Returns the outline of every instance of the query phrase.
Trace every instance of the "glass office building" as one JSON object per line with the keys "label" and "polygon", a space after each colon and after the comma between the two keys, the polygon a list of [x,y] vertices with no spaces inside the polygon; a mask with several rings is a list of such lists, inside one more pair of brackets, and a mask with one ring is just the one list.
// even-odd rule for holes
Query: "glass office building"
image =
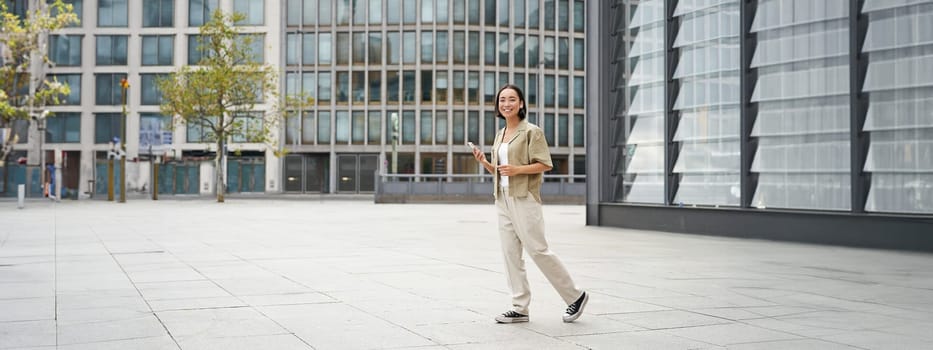
{"label": "glass office building", "polygon": [[530,121],[544,128],[555,163],[554,174],[581,174],[584,169],[584,2],[559,0],[432,0],[289,0],[284,2],[284,74],[286,94],[304,93],[314,99],[314,106],[291,117],[284,138],[290,153],[285,159],[286,192],[373,192],[373,174],[384,165],[386,170],[392,169],[392,137],[397,137],[397,172],[403,174],[477,174],[482,173],[465,144],[468,140],[489,150],[499,125],[492,106],[498,87],[511,82],[525,89]]}
{"label": "glass office building", "polygon": [[588,90],[599,92],[588,101],[590,163],[588,167],[589,223],[679,231],[767,237],[883,246],[895,244],[884,240],[920,241],[932,248],[930,220],[933,208],[933,0],[617,0],[588,4],[589,36]]}
{"label": "glass office building", "polygon": [[[372,193],[378,171],[390,168],[393,135],[398,134],[398,172],[410,174],[477,174],[481,173],[465,144],[468,140],[489,150],[499,123],[493,112],[494,93],[506,82],[524,87],[530,120],[545,130],[555,163],[554,174],[582,174],[585,167],[584,124],[585,2],[565,0],[279,0],[67,0],[79,15],[82,24],[51,33],[48,40],[49,56],[55,65],[46,73],[73,88],[62,105],[49,108],[54,114],[43,127],[43,139],[34,123],[20,125],[23,143],[16,146],[14,157],[28,156],[37,165],[40,146],[47,160],[53,159],[52,149],[64,152],[64,187],[72,193],[106,195],[109,144],[125,130],[128,153],[127,186],[131,192],[149,192],[152,179],[148,143],[154,134],[167,133],[151,154],[164,159],[160,170],[159,191],[164,194],[212,194],[215,147],[204,130],[181,126],[168,130],[169,117],[159,114],[161,97],[154,84],[158,77],[198,62],[197,33],[215,9],[245,13],[246,19],[236,24],[245,33],[257,36],[253,49],[256,59],[279,68],[282,95],[302,93],[313,98],[313,105],[292,114],[275,132],[288,154],[276,158],[273,146],[233,138],[227,150],[226,178],[229,192],[287,193]],[[31,180],[29,168],[6,172],[7,195],[15,195],[14,183]],[[129,82],[126,120],[122,116],[121,81],[125,77]],[[275,101],[262,101],[252,113],[268,112]],[[34,6],[41,0],[13,1],[19,10]],[[393,115],[398,121],[397,132],[393,127]],[[33,193],[41,193],[37,180]]]}

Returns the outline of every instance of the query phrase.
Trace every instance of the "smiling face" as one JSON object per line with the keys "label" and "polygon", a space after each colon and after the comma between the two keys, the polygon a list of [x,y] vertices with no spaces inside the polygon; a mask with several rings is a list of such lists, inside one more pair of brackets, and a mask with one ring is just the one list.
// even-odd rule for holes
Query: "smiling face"
{"label": "smiling face", "polygon": [[507,119],[513,118],[522,119],[520,113],[524,106],[524,102],[517,91],[511,88],[506,88],[500,91],[496,104],[498,113]]}

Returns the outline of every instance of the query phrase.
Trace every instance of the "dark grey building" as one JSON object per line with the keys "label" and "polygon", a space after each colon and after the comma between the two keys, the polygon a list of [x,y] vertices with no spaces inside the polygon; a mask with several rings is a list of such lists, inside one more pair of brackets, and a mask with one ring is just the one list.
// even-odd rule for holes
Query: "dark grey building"
{"label": "dark grey building", "polygon": [[587,101],[588,151],[588,224],[866,246],[933,250],[933,0],[618,0],[587,2],[588,29]]}

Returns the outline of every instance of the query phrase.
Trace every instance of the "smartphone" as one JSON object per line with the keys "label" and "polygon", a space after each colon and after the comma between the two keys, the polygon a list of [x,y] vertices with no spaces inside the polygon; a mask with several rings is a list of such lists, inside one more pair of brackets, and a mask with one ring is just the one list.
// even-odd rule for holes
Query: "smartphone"
{"label": "smartphone", "polygon": [[473,148],[474,149],[477,147],[471,142],[467,142],[467,145],[471,148],[471,152]]}

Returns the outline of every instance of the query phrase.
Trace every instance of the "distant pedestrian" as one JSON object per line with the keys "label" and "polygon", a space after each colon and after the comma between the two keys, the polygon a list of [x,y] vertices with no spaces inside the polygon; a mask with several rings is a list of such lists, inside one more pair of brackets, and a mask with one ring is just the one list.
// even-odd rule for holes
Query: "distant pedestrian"
{"label": "distant pedestrian", "polygon": [[492,150],[492,162],[487,161],[484,153],[478,148],[473,148],[473,156],[489,172],[494,175],[494,194],[498,215],[498,223],[502,249],[505,259],[508,282],[512,293],[512,308],[494,319],[500,323],[528,322],[531,296],[522,254],[523,248],[568,305],[563,317],[563,322],[572,322],[580,317],[589,297],[587,293],[577,287],[567,270],[555,254],[549,250],[545,237],[540,192],[544,173],[553,167],[544,133],[539,127],[526,121],[526,108],[523,93],[517,86],[509,84],[502,87],[497,94],[495,107],[497,116],[506,120],[506,126],[497,133]]}

